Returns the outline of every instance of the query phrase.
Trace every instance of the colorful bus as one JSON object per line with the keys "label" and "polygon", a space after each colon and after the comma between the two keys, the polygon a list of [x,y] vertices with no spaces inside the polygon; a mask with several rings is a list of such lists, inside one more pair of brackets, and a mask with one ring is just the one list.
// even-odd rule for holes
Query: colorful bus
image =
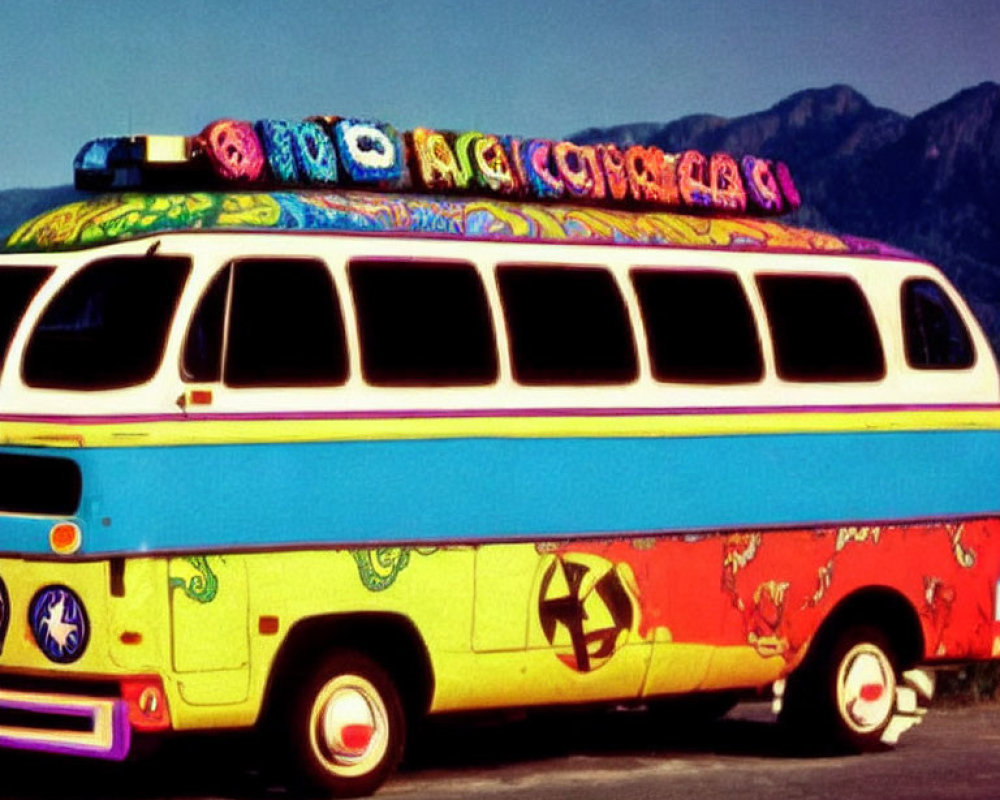
{"label": "colorful bus", "polygon": [[402,135],[382,123],[325,117],[300,123],[215,123],[197,137],[96,139],[77,156],[77,184],[104,191],[28,221],[8,238],[0,267],[0,746],[107,759],[125,759],[137,738],[175,731],[259,728],[279,746],[291,782],[347,795],[373,792],[397,765],[413,725],[427,714],[589,703],[661,706],[677,695],[717,699],[771,689],[783,720],[845,748],[877,749],[918,720],[932,692],[931,667],[1000,655],[1000,378],[988,343],[962,298],[934,266],[882,244],[785,226],[770,215],[799,201],[787,169],[768,160],[416,130]]}

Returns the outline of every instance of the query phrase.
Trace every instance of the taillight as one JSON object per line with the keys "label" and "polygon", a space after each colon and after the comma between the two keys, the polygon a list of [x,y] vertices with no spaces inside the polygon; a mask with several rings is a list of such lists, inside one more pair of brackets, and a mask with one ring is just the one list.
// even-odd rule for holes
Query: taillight
{"label": "taillight", "polygon": [[128,705],[128,719],[133,729],[140,731],[154,731],[170,729],[170,719],[168,706],[161,679],[157,677],[137,677],[122,680],[121,685],[122,697]]}

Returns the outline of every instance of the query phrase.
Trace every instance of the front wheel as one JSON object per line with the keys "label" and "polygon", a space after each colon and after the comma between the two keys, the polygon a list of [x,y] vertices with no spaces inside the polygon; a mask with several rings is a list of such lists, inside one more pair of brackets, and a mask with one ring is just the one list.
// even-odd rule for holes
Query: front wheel
{"label": "front wheel", "polygon": [[898,670],[893,652],[881,632],[869,626],[855,626],[844,630],[829,649],[821,647],[789,678],[783,702],[782,721],[791,724],[798,733],[818,743],[856,752],[878,750],[885,746],[882,737],[896,710],[896,691]]}
{"label": "front wheel", "polygon": [[322,791],[341,797],[363,796],[374,792],[398,765],[405,744],[405,719],[399,694],[390,677],[379,664],[363,654],[347,651],[336,651],[321,659],[298,689],[288,711],[285,727],[290,783],[297,788]]}

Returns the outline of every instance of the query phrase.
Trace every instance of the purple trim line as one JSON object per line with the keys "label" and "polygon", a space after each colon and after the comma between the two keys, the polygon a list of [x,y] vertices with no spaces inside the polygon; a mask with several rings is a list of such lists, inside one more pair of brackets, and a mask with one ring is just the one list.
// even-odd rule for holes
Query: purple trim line
{"label": "purple trim line", "polygon": [[965,404],[902,404],[831,406],[779,406],[611,408],[547,408],[427,410],[405,410],[224,413],[199,413],[112,415],[50,415],[0,414],[0,422],[18,422],[78,424],[117,424],[151,422],[318,420],[445,419],[544,417],[593,417],[598,418],[648,416],[716,416],[782,414],[834,413],[847,414],[935,411],[1000,411],[1000,403],[969,403]]}

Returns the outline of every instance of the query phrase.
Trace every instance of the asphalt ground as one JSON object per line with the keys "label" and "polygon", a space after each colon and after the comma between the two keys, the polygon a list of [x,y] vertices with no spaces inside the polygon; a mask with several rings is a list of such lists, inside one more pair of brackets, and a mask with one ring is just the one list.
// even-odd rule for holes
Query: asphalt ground
{"label": "asphalt ground", "polygon": [[[594,800],[662,800],[734,797],[774,800],[869,798],[900,800],[906,798],[1000,798],[1000,704],[932,709],[923,724],[904,735],[897,749],[860,756],[829,756],[807,751],[776,724],[765,703],[742,704],[723,719],[703,725],[672,726],[654,715],[632,711],[578,711],[540,714],[505,720],[450,719],[422,730],[413,755],[377,796],[410,800],[483,797]],[[0,758],[0,798],[63,798],[136,800],[268,800],[289,795],[261,769],[260,745],[248,735],[182,737],[166,743],[154,754],[130,763],[116,764],[6,752]]]}

